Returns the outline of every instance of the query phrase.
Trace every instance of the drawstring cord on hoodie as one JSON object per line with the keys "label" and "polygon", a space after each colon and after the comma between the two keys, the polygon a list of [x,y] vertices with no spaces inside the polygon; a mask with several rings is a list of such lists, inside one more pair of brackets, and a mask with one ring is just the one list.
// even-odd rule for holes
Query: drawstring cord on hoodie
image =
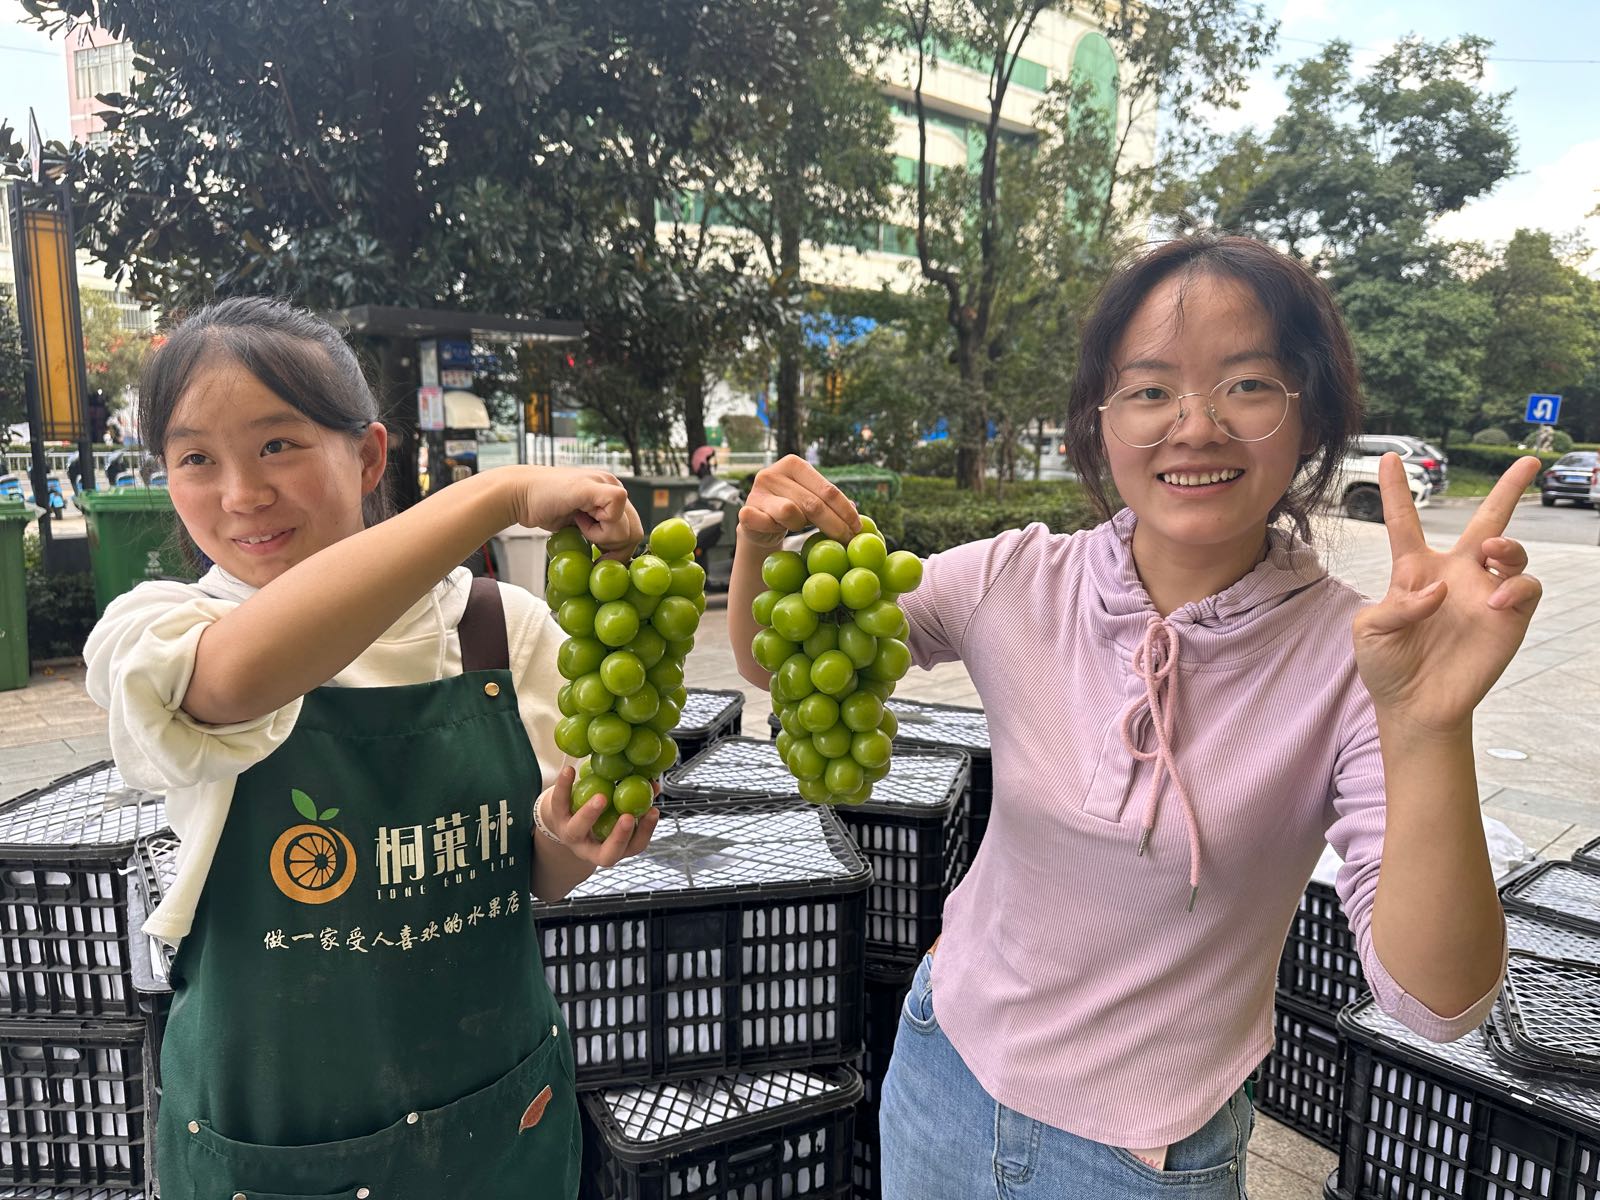
{"label": "drawstring cord on hoodie", "polygon": [[[1137,854],[1142,857],[1152,836],[1165,776],[1170,778],[1180,798],[1189,840],[1191,893],[1187,909],[1192,913],[1199,886],[1200,843],[1197,821],[1192,804],[1175,765],[1171,746],[1173,717],[1177,701],[1180,643],[1176,629],[1167,621],[1152,614],[1143,638],[1133,654],[1132,667],[1145,686],[1145,694],[1129,702],[1121,716],[1121,734],[1124,745],[1135,760],[1156,763]],[[1136,726],[1143,711],[1148,711],[1157,744],[1153,751],[1139,749]]]}

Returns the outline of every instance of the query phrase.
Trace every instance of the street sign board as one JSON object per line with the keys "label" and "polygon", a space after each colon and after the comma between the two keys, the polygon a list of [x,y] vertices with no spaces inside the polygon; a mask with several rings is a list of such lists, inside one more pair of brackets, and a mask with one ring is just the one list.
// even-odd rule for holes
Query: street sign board
{"label": "street sign board", "polygon": [[1557,423],[1562,399],[1561,395],[1545,394],[1529,394],[1525,420],[1533,424],[1553,425]]}
{"label": "street sign board", "polygon": [[423,431],[434,432],[443,430],[445,426],[445,409],[442,389],[438,387],[423,387],[418,389],[418,428]]}
{"label": "street sign board", "polygon": [[419,340],[419,365],[421,384],[424,388],[440,388],[438,350],[436,339]]}

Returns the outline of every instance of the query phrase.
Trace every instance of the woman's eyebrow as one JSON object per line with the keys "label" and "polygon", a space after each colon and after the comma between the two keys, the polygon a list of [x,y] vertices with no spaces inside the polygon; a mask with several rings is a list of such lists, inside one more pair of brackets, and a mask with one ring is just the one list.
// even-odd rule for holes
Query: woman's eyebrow
{"label": "woman's eyebrow", "polygon": [[[307,423],[307,419],[298,415],[272,414],[254,419],[247,424],[248,429],[259,429],[287,425],[299,425]],[[203,437],[207,431],[188,427],[176,427],[168,430],[166,435],[168,439]]]}

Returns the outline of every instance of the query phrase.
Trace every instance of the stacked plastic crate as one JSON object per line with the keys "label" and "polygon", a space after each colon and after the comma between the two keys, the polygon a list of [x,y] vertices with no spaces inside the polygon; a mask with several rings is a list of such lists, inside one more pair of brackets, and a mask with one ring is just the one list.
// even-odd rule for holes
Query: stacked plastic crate
{"label": "stacked plastic crate", "polygon": [[127,788],[111,763],[83,769],[0,805],[0,1114],[0,1189],[9,1195],[62,1196],[93,1188],[109,1200],[140,1195],[146,1185],[149,1094],[147,1028],[129,973],[126,861],[137,839],[166,825],[161,799]]}
{"label": "stacked plastic crate", "polygon": [[545,969],[573,1039],[587,1128],[589,1193],[607,1200],[744,1195],[847,1197],[859,1076],[847,1064],[862,1047],[863,934],[870,872],[835,814],[794,798],[756,805],[696,800],[668,803],[648,850],[592,877],[559,904],[536,904]]}
{"label": "stacked plastic crate", "polygon": [[1333,885],[1312,880],[1301,897],[1280,960],[1274,1010],[1275,1046],[1258,1071],[1253,1097],[1257,1108],[1329,1149],[1338,1149],[1342,1121],[1341,1064],[1337,1020],[1340,1010],[1366,993],[1365,983],[1353,936]]}
{"label": "stacked plastic crate", "polygon": [[[896,747],[889,774],[875,785],[873,799],[862,805],[833,809],[872,868],[872,884],[866,901],[863,944],[865,1049],[859,1062],[864,1091],[857,1117],[855,1156],[856,1197],[877,1196],[877,1104],[901,1005],[917,963],[939,933],[953,847],[971,777],[971,758],[962,750],[902,745]],[[771,742],[738,737],[722,741],[670,773],[664,784],[665,804],[761,799],[762,803],[790,803],[795,797],[794,782]]]}
{"label": "stacked plastic crate", "polygon": [[1325,1190],[1334,1200],[1375,1200],[1392,1197],[1455,1196],[1501,1200],[1587,1200],[1600,1194],[1600,873],[1594,869],[1596,847],[1586,847],[1575,861],[1542,864],[1502,887],[1511,953],[1506,985],[1489,1021],[1481,1029],[1447,1045],[1431,1043],[1378,1012],[1369,999],[1341,1014],[1345,1069],[1345,1122],[1338,1169]]}
{"label": "stacked plastic crate", "polygon": [[679,749],[679,762],[687,761],[716,741],[742,733],[744,696],[740,691],[688,688],[678,725],[669,734]]}

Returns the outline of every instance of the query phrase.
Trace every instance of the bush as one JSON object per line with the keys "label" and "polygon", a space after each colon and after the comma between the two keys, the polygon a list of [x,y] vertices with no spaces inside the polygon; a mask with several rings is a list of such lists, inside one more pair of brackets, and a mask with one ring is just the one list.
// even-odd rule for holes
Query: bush
{"label": "bush", "polygon": [[936,441],[918,443],[909,454],[909,475],[953,479],[956,465],[956,447],[953,439],[946,438]]}
{"label": "bush", "polygon": [[727,414],[722,417],[721,426],[730,452],[759,452],[763,447],[766,435],[765,427],[757,416],[744,414]]}
{"label": "bush", "polygon": [[43,567],[41,548],[37,535],[29,533],[24,540],[24,566],[29,656],[34,661],[79,655],[97,619],[92,575],[84,572],[62,572],[47,574]]}
{"label": "bush", "polygon": [[[1468,468],[1498,475],[1504,472],[1515,460],[1535,452],[1520,450],[1510,446],[1474,444],[1452,447],[1449,452],[1451,468]],[[1561,453],[1550,451],[1537,454],[1546,468],[1559,459]]]}
{"label": "bush", "polygon": [[1098,522],[1090,503],[1078,484],[1059,482],[1020,483],[1007,486],[1002,499],[989,494],[978,496],[956,488],[950,478],[905,476],[899,503],[868,502],[861,507],[875,519],[891,543],[924,557],[958,545],[995,536],[1001,532],[1043,521],[1052,531],[1065,533],[1092,526]]}
{"label": "bush", "polygon": [[1470,444],[1473,440],[1473,436],[1470,431],[1462,429],[1452,429],[1447,433],[1446,448]]}
{"label": "bush", "polygon": [[1484,446],[1502,446],[1509,445],[1511,441],[1510,437],[1500,428],[1490,427],[1479,431],[1472,438],[1473,443]]}
{"label": "bush", "polygon": [[1555,430],[1552,435],[1552,447],[1555,452],[1563,454],[1572,451],[1574,443],[1572,437],[1563,430]]}

